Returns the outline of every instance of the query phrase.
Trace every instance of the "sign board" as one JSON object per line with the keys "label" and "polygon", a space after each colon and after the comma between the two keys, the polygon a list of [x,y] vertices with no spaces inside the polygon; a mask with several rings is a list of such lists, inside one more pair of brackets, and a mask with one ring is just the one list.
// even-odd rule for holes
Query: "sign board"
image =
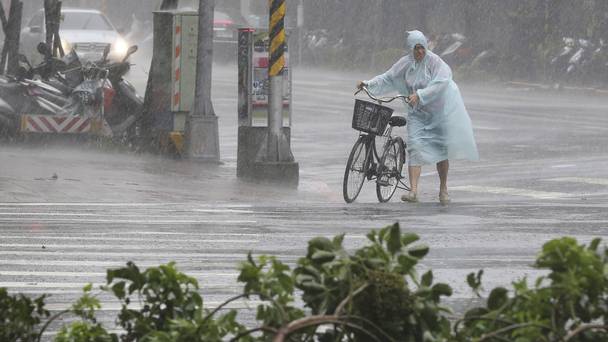
{"label": "sign board", "polygon": [[[251,58],[251,92],[250,96],[251,106],[251,126],[265,127],[268,126],[268,101],[270,85],[268,74],[268,62],[269,58],[268,51],[268,43],[269,45],[268,33],[264,31],[258,31],[253,33],[253,46]],[[282,73],[283,81],[283,127],[291,127],[291,72],[289,66],[289,52],[285,53],[286,65]]]}

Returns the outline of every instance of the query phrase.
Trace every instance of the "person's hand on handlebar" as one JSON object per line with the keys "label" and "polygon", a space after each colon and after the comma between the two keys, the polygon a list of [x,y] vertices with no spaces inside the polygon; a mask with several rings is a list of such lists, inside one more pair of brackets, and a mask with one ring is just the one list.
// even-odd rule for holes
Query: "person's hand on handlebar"
{"label": "person's hand on handlebar", "polygon": [[406,101],[413,107],[414,107],[418,104],[419,100],[418,94],[414,92],[414,93],[408,96],[409,101]]}
{"label": "person's hand on handlebar", "polygon": [[357,81],[357,85],[356,86],[358,90],[359,88],[359,90],[368,85],[365,82],[361,81]]}

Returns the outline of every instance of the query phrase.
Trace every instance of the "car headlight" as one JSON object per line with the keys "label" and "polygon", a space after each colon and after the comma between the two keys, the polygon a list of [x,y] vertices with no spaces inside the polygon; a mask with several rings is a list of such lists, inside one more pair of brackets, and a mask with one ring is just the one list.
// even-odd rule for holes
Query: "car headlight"
{"label": "car headlight", "polygon": [[127,52],[129,47],[127,42],[122,38],[118,38],[112,45],[112,54],[118,56],[125,56]]}

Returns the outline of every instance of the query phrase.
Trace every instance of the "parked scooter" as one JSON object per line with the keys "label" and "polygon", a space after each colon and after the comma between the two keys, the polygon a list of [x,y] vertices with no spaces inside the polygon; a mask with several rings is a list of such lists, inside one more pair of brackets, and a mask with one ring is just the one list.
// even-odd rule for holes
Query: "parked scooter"
{"label": "parked scooter", "polygon": [[436,44],[435,49],[437,53],[446,63],[452,67],[456,67],[466,63],[470,62],[473,56],[473,52],[468,40],[464,35],[457,33],[453,33],[442,36]]}
{"label": "parked scooter", "polygon": [[[0,125],[4,126],[5,134],[10,133],[14,135],[18,129],[21,115],[79,116],[96,119],[102,123],[101,134],[108,136],[124,134],[127,129],[131,128],[142,112],[143,102],[129,83],[122,78],[129,69],[128,57],[138,49],[132,45],[123,61],[112,63],[106,59],[110,50],[108,45],[100,61],[82,66],[74,50],[62,59],[53,58],[45,43],[41,43],[38,48],[39,52],[45,56],[45,61],[36,67],[32,67],[24,56],[20,57],[20,67],[16,77],[0,79]],[[108,124],[108,119],[114,127],[113,131]]]}
{"label": "parked scooter", "polygon": [[143,98],[138,95],[133,85],[123,78],[130,69],[131,65],[128,61],[128,58],[137,51],[137,46],[135,45],[130,47],[122,61],[111,63],[107,63],[103,66],[108,69],[108,79],[113,89],[112,100],[108,102],[108,106],[105,112],[105,118],[110,125],[114,136],[122,136],[127,132],[129,136],[133,136],[136,132],[133,132],[136,121],[141,118],[143,111]]}

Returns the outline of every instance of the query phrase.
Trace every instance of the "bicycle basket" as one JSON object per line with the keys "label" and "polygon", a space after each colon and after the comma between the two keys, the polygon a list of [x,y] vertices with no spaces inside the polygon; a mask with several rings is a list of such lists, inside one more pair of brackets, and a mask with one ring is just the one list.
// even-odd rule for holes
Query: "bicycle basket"
{"label": "bicycle basket", "polygon": [[381,135],[385,130],[394,109],[366,101],[357,99],[356,98],[352,122],[352,128],[367,133]]}

